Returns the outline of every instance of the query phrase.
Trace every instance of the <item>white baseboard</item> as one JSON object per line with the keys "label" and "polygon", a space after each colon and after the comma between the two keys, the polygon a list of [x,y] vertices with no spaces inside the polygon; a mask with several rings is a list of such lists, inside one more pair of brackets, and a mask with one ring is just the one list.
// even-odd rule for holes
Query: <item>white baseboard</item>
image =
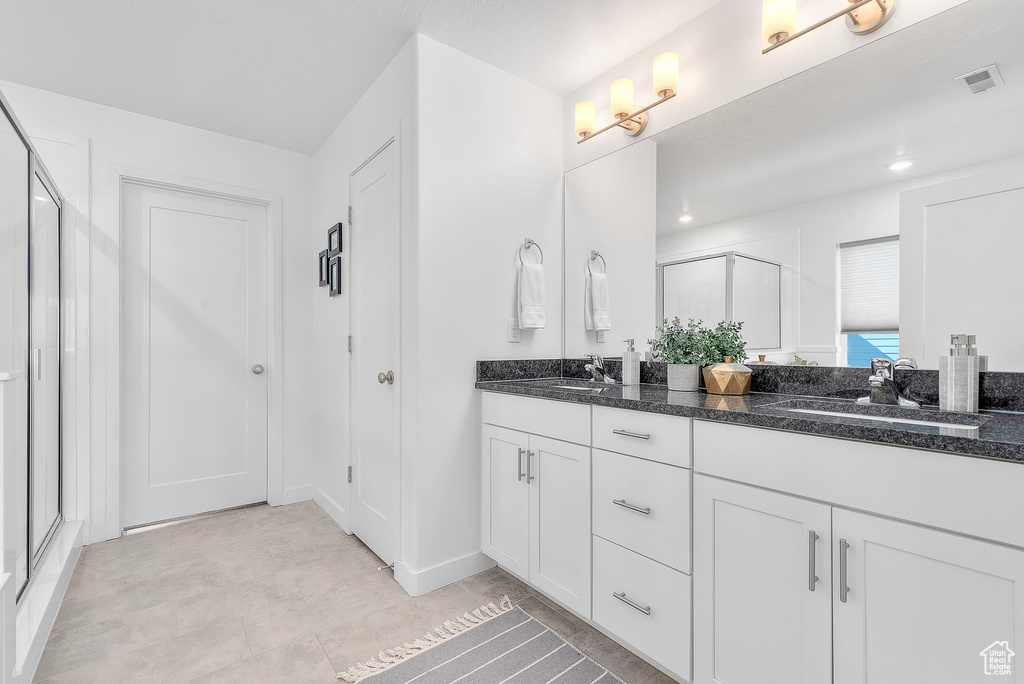
{"label": "white baseboard", "polygon": [[403,561],[395,564],[395,578],[403,588],[413,597],[417,597],[493,567],[497,564],[481,552],[476,552],[466,556],[417,572],[408,567]]}
{"label": "white baseboard", "polygon": [[350,522],[348,514],[345,508],[316,485],[312,485],[312,498],[347,534],[351,534]]}
{"label": "white baseboard", "polygon": [[283,490],[282,500],[282,504],[286,505],[311,500],[313,499],[313,487],[309,485],[304,486],[292,487]]}
{"label": "white baseboard", "polygon": [[15,650],[16,656],[13,682],[20,684],[29,684],[33,679],[48,638],[82,549],[82,521],[68,521],[61,525],[37,571],[37,575],[26,591],[17,609],[15,633]]}

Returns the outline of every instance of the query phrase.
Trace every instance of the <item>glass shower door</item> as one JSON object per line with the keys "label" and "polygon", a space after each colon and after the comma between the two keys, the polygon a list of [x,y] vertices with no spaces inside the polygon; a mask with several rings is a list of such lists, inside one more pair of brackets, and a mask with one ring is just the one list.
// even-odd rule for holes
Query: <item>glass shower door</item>
{"label": "glass shower door", "polygon": [[28,303],[29,227],[29,150],[4,112],[0,109],[0,373],[5,375],[0,392],[0,452],[4,474],[2,494],[3,554],[0,571],[12,573],[17,594],[21,594],[28,582],[30,559],[29,536],[28,444],[28,393],[27,362],[29,355]]}
{"label": "glass shower door", "polygon": [[61,426],[60,397],[61,354],[60,323],[61,307],[60,276],[61,258],[60,203],[40,175],[33,172],[31,195],[29,299],[30,315],[30,391],[29,477],[31,494],[30,531],[33,565],[38,561],[60,518],[61,451],[60,444]]}

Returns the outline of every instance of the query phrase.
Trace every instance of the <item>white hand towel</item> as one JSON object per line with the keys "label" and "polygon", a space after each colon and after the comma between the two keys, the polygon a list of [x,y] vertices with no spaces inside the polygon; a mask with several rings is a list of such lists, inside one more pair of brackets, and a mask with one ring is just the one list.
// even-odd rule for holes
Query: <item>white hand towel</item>
{"label": "white hand towel", "polygon": [[585,321],[587,330],[606,331],[611,330],[610,302],[607,277],[606,273],[588,273],[585,289]]}
{"label": "white hand towel", "polygon": [[543,268],[541,264],[523,264],[519,273],[519,329],[543,329],[545,325],[545,284]]}

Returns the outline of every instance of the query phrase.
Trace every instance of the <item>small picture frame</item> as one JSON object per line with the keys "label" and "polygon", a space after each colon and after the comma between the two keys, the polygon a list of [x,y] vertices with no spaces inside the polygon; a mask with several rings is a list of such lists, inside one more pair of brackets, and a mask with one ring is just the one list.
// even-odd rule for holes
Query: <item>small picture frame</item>
{"label": "small picture frame", "polygon": [[325,249],[319,253],[319,286],[323,287],[329,284],[329,251]]}
{"label": "small picture frame", "polygon": [[335,257],[343,252],[342,236],[342,224],[340,222],[328,229],[328,249],[329,257]]}
{"label": "small picture frame", "polygon": [[329,296],[333,297],[341,294],[341,260],[340,256],[336,256],[330,259],[328,271],[329,287]]}

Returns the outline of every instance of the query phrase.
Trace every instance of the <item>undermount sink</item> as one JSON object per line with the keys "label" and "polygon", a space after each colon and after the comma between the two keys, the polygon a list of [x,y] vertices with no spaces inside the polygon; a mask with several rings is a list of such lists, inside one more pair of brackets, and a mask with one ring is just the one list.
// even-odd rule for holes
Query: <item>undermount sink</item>
{"label": "undermount sink", "polygon": [[818,410],[802,408],[790,408],[784,410],[794,413],[853,418],[890,424],[904,424],[970,430],[976,430],[981,426],[975,425],[946,422],[921,420],[899,417],[863,414],[851,412]]}

